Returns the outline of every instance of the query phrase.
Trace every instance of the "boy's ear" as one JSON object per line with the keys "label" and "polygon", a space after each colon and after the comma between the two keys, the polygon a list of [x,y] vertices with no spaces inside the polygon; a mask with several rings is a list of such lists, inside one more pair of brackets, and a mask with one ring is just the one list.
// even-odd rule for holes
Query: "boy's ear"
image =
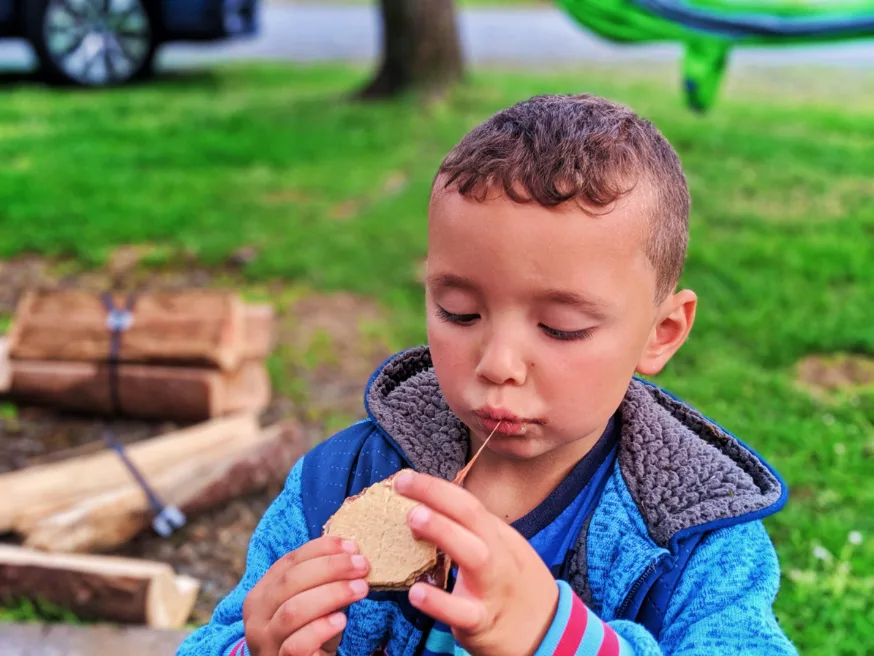
{"label": "boy's ear", "polygon": [[659,320],[654,326],[637,367],[637,372],[643,375],[650,376],[657,375],[686,340],[693,326],[697,304],[697,296],[690,290],[683,290],[666,298],[659,310]]}

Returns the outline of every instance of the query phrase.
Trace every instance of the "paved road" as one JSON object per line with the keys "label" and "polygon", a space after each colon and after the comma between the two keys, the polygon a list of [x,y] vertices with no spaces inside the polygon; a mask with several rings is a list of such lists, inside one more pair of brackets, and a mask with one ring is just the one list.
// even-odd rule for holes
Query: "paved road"
{"label": "paved road", "polygon": [[[669,44],[631,46],[612,44],[586,31],[561,11],[548,8],[467,9],[459,14],[459,28],[465,53],[473,63],[505,63],[541,66],[591,61],[676,61],[681,55],[681,47]],[[311,4],[273,5],[264,8],[262,34],[253,41],[204,49],[179,46],[167,49],[163,61],[169,65],[194,61],[236,58],[259,58],[304,61],[369,61],[378,55],[380,42],[380,23],[375,4],[359,6],[336,6]],[[813,63],[864,66],[874,66],[874,40],[864,43],[801,48],[744,49],[737,52],[736,61],[767,65]]]}
{"label": "paved road", "polygon": [[[168,49],[166,61],[173,62],[191,59],[231,58],[246,57],[289,59],[299,61],[369,61],[379,54],[381,26],[376,6],[295,5],[265,7],[262,24],[262,34],[254,41],[215,48],[210,52],[195,48],[183,47]],[[633,58],[644,56],[672,59],[676,56],[676,49],[671,47],[650,48],[647,54],[636,48],[620,49],[593,37],[580,29],[565,15],[556,10],[537,8],[516,8],[503,10],[487,9],[467,10],[459,13],[459,28],[464,50],[471,61],[480,63],[495,62],[542,64],[600,59]]]}
{"label": "paved road", "polygon": [[152,630],[138,627],[126,628],[122,627],[20,624],[0,624],[0,653],[7,656],[168,656],[175,653],[188,631]]}
{"label": "paved road", "polygon": [[[250,41],[206,46],[172,45],[163,50],[159,61],[163,68],[176,68],[182,66],[243,58],[287,60],[305,62],[330,61],[371,61],[379,52],[380,26],[375,5],[322,5],[314,4],[265,5],[262,16],[262,30],[258,37]],[[477,64],[492,63],[539,66],[605,61],[676,61],[681,55],[680,47],[673,45],[615,45],[602,40],[581,28],[562,12],[548,8],[519,8],[495,9],[483,8],[460,11],[459,27],[465,52],[470,61]],[[745,49],[736,51],[733,61],[763,66],[789,64],[797,65],[814,63],[855,67],[874,66],[874,40],[859,43],[797,48]],[[0,42],[0,67],[13,68],[28,66],[33,59],[26,45],[13,42]]]}

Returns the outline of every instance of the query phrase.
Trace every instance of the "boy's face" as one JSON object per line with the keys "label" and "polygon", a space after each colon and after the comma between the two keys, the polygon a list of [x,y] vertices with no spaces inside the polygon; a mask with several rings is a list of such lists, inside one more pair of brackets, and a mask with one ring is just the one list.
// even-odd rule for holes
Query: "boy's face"
{"label": "boy's face", "polygon": [[691,292],[679,292],[656,304],[656,274],[643,249],[647,225],[645,195],[638,190],[624,199],[607,215],[592,218],[576,206],[550,210],[535,204],[518,205],[502,196],[483,202],[465,198],[457,193],[437,191],[430,206],[426,289],[428,339],[437,377],[451,410],[470,428],[475,441],[482,442],[503,418],[487,449],[505,458],[532,459],[554,451],[555,456],[596,439],[620,404],[633,373],[656,374],[686,338],[694,316],[695,298]]}

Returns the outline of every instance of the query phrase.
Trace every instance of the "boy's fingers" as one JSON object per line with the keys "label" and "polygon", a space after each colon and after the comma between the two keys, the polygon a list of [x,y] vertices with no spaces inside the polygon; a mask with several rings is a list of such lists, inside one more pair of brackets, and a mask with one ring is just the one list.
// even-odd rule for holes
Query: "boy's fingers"
{"label": "boy's fingers", "polygon": [[409,596],[410,603],[415,607],[432,618],[464,633],[473,634],[478,632],[486,624],[486,612],[484,607],[480,602],[468,597],[462,597],[451,594],[433,586],[422,583],[417,583],[410,589]]}
{"label": "boy's fingers", "polygon": [[285,569],[296,566],[304,562],[327,555],[344,553],[351,554],[357,553],[357,545],[353,542],[333,536],[323,536],[308,542],[297,549],[284,555],[273,564],[270,569]]}
{"label": "boy's fingers", "polygon": [[364,578],[369,570],[369,564],[363,556],[342,553],[323,556],[303,562],[298,566],[287,569],[276,575],[278,577],[272,587],[265,591],[267,607],[271,608],[271,615],[284,602],[304,592],[331,582]]}
{"label": "boy's fingers", "polygon": [[401,495],[424,504],[441,514],[453,520],[478,535],[483,535],[483,531],[491,527],[493,518],[473,495],[463,488],[442,479],[417,473],[404,473],[394,480],[394,489]]}
{"label": "boy's fingers", "polygon": [[273,563],[262,578],[255,585],[246,597],[243,609],[244,621],[249,622],[261,618],[265,623],[272,617],[282,600],[277,601],[276,595],[271,594],[276,587],[283,587],[281,583],[277,586],[277,581],[281,581],[303,563],[313,559],[336,554],[352,554],[357,552],[357,545],[350,541],[340,539],[332,536],[319,538],[306,543],[299,548],[282,556]]}
{"label": "boy's fingers", "polygon": [[[342,632],[337,634],[321,645],[321,650],[318,654],[324,653],[332,655],[335,655],[343,638]],[[345,627],[346,618],[344,614],[343,619]],[[338,623],[340,620],[338,617]]]}
{"label": "boy's fingers", "polygon": [[270,621],[270,634],[280,643],[290,636],[318,618],[332,614],[364,598],[368,591],[368,585],[362,578],[351,581],[332,582],[306,591],[282,603]]}
{"label": "boy's fingers", "polygon": [[337,612],[326,617],[322,617],[311,622],[287,638],[281,645],[278,656],[312,656],[319,652],[320,648],[328,643],[334,644],[336,638],[346,626],[346,616],[341,612]]}
{"label": "boy's fingers", "polygon": [[437,546],[439,550],[444,552],[465,571],[470,579],[475,579],[485,571],[489,560],[489,550],[487,544],[479,537],[467,529],[443,515],[431,511],[427,506],[419,505],[411,510],[408,517],[409,524],[415,536],[426,540]]}

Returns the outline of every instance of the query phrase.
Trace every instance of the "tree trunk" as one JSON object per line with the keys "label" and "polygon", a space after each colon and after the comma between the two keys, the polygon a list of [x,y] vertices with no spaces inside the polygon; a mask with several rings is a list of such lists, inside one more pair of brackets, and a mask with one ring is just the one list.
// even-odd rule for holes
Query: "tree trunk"
{"label": "tree trunk", "polygon": [[380,0],[383,30],[382,63],[375,77],[359,94],[361,98],[377,98],[391,96],[415,88],[431,91],[437,91],[460,79],[463,73],[463,61],[457,28],[453,0]]}

